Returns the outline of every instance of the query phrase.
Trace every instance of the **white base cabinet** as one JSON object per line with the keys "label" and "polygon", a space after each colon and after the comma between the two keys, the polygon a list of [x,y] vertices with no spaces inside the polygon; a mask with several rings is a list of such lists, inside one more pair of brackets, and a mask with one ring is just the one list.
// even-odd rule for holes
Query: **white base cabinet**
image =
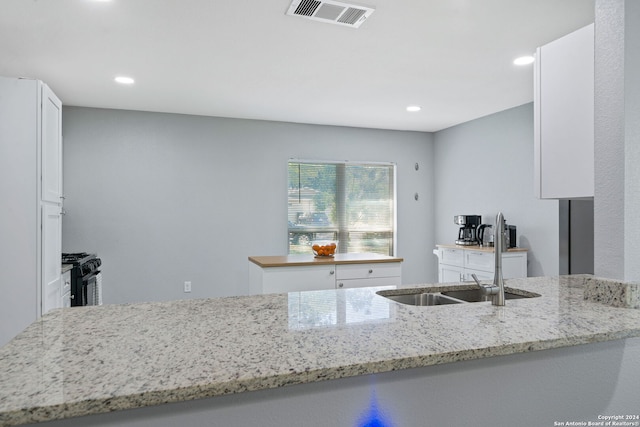
{"label": "white base cabinet", "polygon": [[[495,255],[493,251],[469,249],[465,248],[454,248],[440,247],[432,252],[439,258],[438,271],[439,273],[438,282],[443,283],[473,281],[472,274],[475,274],[479,280],[493,280],[495,268]],[[527,251],[521,251],[504,252],[502,258],[503,278],[527,277]]]}
{"label": "white base cabinet", "polygon": [[62,286],[61,290],[62,296],[61,307],[71,307],[71,300],[70,296],[71,284],[71,271],[69,270],[62,274]]}
{"label": "white base cabinet", "polygon": [[63,307],[62,300],[61,255],[61,238],[62,220],[61,209],[59,205],[50,203],[43,203],[42,210],[42,234],[41,238],[42,252],[42,286],[43,290],[42,307],[42,314],[46,314],[50,310]]}
{"label": "white base cabinet", "polygon": [[345,264],[337,263],[333,264],[325,263],[314,265],[261,266],[249,260],[249,294],[257,294],[280,293],[347,288],[401,285],[401,262],[375,262],[349,263]]}
{"label": "white base cabinet", "polygon": [[283,293],[297,291],[306,291],[321,290],[335,288],[335,265],[276,267],[262,268],[252,263],[249,264],[250,272],[250,294]]}

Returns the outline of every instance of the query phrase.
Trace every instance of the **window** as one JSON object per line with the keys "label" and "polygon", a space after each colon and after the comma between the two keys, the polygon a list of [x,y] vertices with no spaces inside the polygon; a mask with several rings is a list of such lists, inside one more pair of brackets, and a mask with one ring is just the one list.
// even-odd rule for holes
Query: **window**
{"label": "window", "polygon": [[315,241],[330,240],[337,243],[339,253],[355,253],[370,252],[394,256],[395,246],[395,165],[390,163],[323,162],[314,161],[292,161],[288,162],[288,219],[289,253],[311,253],[310,245]]}

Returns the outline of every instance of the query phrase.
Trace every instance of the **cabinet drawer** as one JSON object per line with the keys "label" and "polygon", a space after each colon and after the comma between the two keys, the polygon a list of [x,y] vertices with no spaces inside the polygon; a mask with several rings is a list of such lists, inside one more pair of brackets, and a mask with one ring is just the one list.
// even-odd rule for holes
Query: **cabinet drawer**
{"label": "cabinet drawer", "polygon": [[306,266],[296,267],[276,267],[264,269],[262,279],[262,293],[279,293],[331,289],[335,289],[335,265],[324,265],[326,266],[310,267]]}
{"label": "cabinet drawer", "polygon": [[392,277],[382,277],[366,279],[358,279],[338,280],[336,283],[336,288],[340,289],[345,288],[371,287],[378,286],[399,286],[401,283],[401,278],[398,276],[394,276]]}
{"label": "cabinet drawer", "polygon": [[71,282],[70,272],[65,272],[62,276],[62,285],[61,283],[62,288],[61,292],[62,294],[69,293],[70,291],[70,280]]}
{"label": "cabinet drawer", "polygon": [[465,268],[470,269],[482,270],[484,271],[493,272],[495,267],[495,257],[494,253],[490,252],[485,252],[467,251],[465,255]]}
{"label": "cabinet drawer", "polygon": [[70,292],[68,292],[62,295],[62,307],[66,308],[71,306]]}
{"label": "cabinet drawer", "polygon": [[[401,277],[401,267],[400,263],[373,263],[371,264],[361,264],[339,265],[336,266],[336,276],[337,280],[362,279],[376,278],[393,277]],[[373,287],[377,285],[369,285]]]}
{"label": "cabinet drawer", "polygon": [[462,281],[474,281],[472,274],[475,274],[478,279],[478,280],[485,281],[492,281],[494,278],[494,273],[492,272],[483,271],[479,270],[469,270],[465,269],[464,280]]}
{"label": "cabinet drawer", "polygon": [[442,249],[440,262],[444,264],[453,265],[462,267],[464,264],[464,251],[459,249],[452,249],[446,248]]}

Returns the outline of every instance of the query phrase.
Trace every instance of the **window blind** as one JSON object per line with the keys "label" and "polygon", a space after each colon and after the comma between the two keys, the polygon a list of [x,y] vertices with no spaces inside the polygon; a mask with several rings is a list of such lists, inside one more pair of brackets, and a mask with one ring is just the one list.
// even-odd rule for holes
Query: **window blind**
{"label": "window blind", "polygon": [[289,253],[311,253],[309,246],[316,241],[336,241],[339,253],[349,253],[370,252],[393,256],[395,248],[396,201],[395,196],[395,165],[391,163],[330,162],[291,160],[288,164],[288,215]]}

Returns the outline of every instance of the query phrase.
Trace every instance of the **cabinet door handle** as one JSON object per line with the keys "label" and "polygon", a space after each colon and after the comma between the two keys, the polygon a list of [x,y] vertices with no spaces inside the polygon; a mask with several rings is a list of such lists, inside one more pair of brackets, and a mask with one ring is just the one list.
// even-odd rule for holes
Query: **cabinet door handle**
{"label": "cabinet door handle", "polygon": [[339,283],[338,286],[340,288],[344,287],[343,286],[343,283]]}
{"label": "cabinet door handle", "polygon": [[371,269],[369,269],[369,274],[373,273],[373,270]]}
{"label": "cabinet door handle", "polygon": [[335,273],[334,270],[331,270],[330,273],[330,275],[333,275]]}

